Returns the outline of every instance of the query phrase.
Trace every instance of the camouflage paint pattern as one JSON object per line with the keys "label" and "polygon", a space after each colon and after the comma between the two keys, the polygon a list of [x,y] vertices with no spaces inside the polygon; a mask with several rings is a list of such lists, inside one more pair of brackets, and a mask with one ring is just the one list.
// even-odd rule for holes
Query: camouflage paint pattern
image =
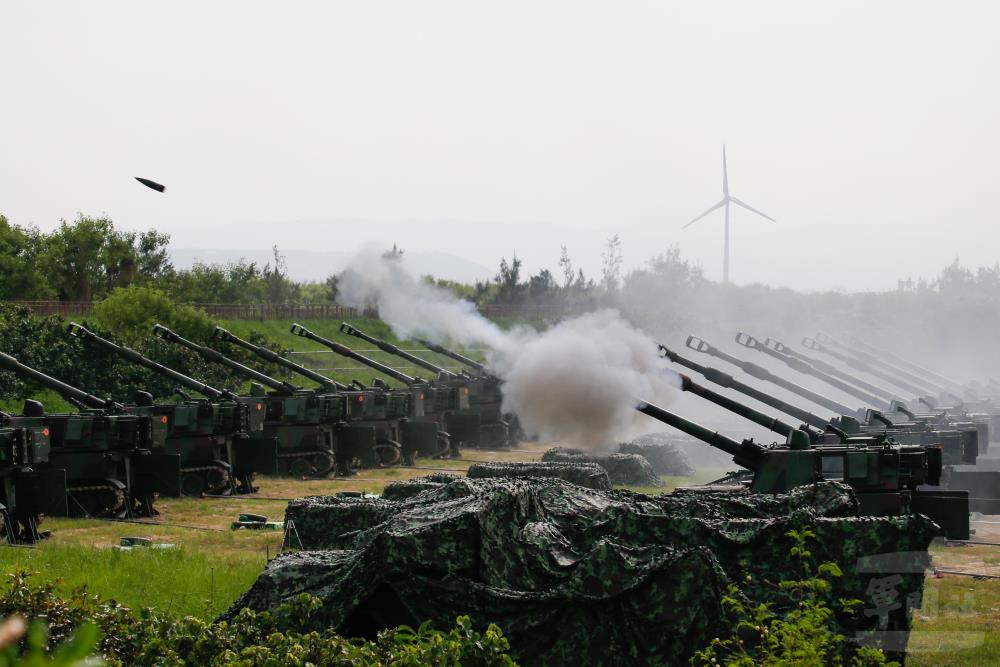
{"label": "camouflage paint pattern", "polygon": [[[741,490],[710,488],[684,490],[662,496],[595,490],[548,478],[460,478],[446,484],[439,477],[425,490],[403,500],[319,497],[290,502],[286,518],[294,521],[307,551],[286,553],[271,562],[252,588],[223,616],[230,617],[242,608],[269,609],[304,591],[322,598],[323,608],[312,620],[316,628],[333,628],[349,636],[364,636],[401,623],[415,626],[427,619],[442,627],[459,614],[469,614],[477,626],[497,622],[511,642],[513,657],[527,665],[591,664],[634,665],[686,664],[693,651],[728,630],[719,600],[734,581],[751,604],[782,601],[776,582],[801,577],[799,562],[788,554],[794,542],[786,533],[811,526],[818,538],[810,545],[816,563],[835,561],[845,574],[834,582],[833,596],[865,600],[874,574],[856,569],[859,557],[893,553],[916,562],[894,583],[901,596],[921,593],[926,549],[938,527],[923,516],[862,517],[852,489],[834,481],[802,486],[785,495],[760,495]],[[888,612],[883,630],[908,632],[909,618],[905,609]],[[879,618],[861,616],[843,626],[845,633],[878,628]]]}

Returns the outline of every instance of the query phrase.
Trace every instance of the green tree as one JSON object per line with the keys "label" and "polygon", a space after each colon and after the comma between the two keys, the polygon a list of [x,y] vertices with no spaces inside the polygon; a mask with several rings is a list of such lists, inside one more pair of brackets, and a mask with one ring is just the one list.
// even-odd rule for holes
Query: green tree
{"label": "green tree", "polygon": [[93,218],[80,215],[72,224],[62,220],[58,229],[43,238],[43,251],[40,255],[40,266],[62,300],[90,301],[103,297],[116,287],[126,286],[137,281],[158,279],[170,269],[165,250],[170,239],[167,235],[152,231],[141,234],[116,230],[112,221],[106,217]]}
{"label": "green tree", "polygon": [[520,282],[520,274],[522,265],[522,261],[514,253],[509,264],[506,258],[502,258],[500,263],[499,272],[495,279],[498,288],[497,301],[501,303],[505,303],[512,304],[520,302],[523,291],[523,286]]}
{"label": "green tree", "polygon": [[9,300],[21,300],[50,299],[56,296],[46,276],[38,267],[38,257],[41,250],[42,236],[36,228],[13,226],[5,216],[0,215],[0,276],[4,276],[0,283],[0,299]]}
{"label": "green tree", "polygon": [[607,291],[612,291],[618,288],[621,276],[621,272],[623,260],[620,237],[616,234],[608,240],[605,250],[602,254],[602,284]]}

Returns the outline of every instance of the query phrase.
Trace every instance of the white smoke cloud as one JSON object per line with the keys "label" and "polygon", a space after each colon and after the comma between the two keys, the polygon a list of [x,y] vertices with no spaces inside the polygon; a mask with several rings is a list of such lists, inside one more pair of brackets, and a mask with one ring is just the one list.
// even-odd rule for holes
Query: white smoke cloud
{"label": "white smoke cloud", "polygon": [[353,258],[338,279],[338,300],[347,305],[356,307],[377,306],[382,319],[390,324],[396,334],[402,338],[423,337],[439,342],[453,340],[468,345],[485,345],[492,348],[502,347],[507,341],[507,337],[497,326],[479,315],[473,303],[455,298],[452,293],[432,285],[419,281],[405,270],[402,259],[387,259],[383,250],[373,245],[367,245]]}
{"label": "white smoke cloud", "polygon": [[354,259],[339,280],[340,301],[358,307],[377,305],[380,315],[400,337],[424,337],[442,344],[486,345],[489,369],[503,380],[504,411],[516,414],[527,433],[571,445],[590,447],[605,445],[649,430],[649,418],[635,411],[636,398],[654,402],[668,403],[679,386],[679,378],[658,355],[654,340],[626,322],[617,311],[603,310],[567,320],[541,333],[524,327],[505,332],[480,315],[472,303],[458,299],[452,293],[418,281],[406,272],[398,259],[385,259],[377,248],[368,247]]}

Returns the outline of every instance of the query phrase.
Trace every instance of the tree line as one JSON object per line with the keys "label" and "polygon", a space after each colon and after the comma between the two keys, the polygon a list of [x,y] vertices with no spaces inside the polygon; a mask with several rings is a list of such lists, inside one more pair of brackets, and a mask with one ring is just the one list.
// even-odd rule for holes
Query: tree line
{"label": "tree line", "polygon": [[0,287],[0,300],[100,301],[110,295],[116,288],[132,286],[154,286],[176,301],[188,303],[332,303],[336,295],[335,278],[321,283],[297,282],[289,277],[284,259],[275,245],[273,261],[264,264],[243,260],[226,264],[197,263],[190,268],[180,269],[173,266],[169,253],[169,235],[153,230],[138,232],[117,229],[108,217],[89,217],[81,214],[73,222],[61,221],[57,229],[46,233],[31,225],[16,225],[0,214]]}

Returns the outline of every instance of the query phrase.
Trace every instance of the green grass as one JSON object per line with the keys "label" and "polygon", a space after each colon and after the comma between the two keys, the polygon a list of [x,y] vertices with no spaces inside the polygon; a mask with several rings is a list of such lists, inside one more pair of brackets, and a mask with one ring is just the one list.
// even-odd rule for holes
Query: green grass
{"label": "green grass", "polygon": [[90,546],[53,544],[34,549],[11,548],[0,550],[0,569],[9,573],[19,568],[40,572],[45,579],[60,578],[60,591],[67,592],[84,585],[89,591],[115,600],[131,608],[152,607],[174,614],[213,618],[223,611],[251,585],[265,565],[264,552],[240,558],[217,558],[208,553],[183,547],[162,550],[142,549],[126,552]]}
{"label": "green grass", "polygon": [[[40,401],[48,412],[58,413],[75,412],[79,411],[76,407],[69,403],[61,396],[52,390],[44,390],[33,396],[33,399]],[[24,403],[24,399],[0,399],[0,411],[21,414]]]}
{"label": "green grass", "polygon": [[970,578],[946,576],[941,579],[927,578],[923,608],[914,612],[914,626],[910,641],[907,665],[911,667],[975,667],[998,664],[1000,653],[1000,580],[976,581]]}

